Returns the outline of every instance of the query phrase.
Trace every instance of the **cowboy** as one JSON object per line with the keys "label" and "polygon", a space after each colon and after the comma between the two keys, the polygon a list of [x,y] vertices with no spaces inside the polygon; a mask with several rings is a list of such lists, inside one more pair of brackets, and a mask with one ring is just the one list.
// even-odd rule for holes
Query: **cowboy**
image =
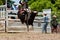
{"label": "cowboy", "polygon": [[57,18],[56,15],[53,15],[51,22],[51,24],[52,28],[51,26],[52,30],[51,30],[53,34],[54,30],[57,34],[57,27],[58,23],[56,19]]}
{"label": "cowboy", "polygon": [[47,33],[47,27],[49,18],[48,17],[46,13],[44,13],[44,25],[42,29],[42,34],[43,32]]}

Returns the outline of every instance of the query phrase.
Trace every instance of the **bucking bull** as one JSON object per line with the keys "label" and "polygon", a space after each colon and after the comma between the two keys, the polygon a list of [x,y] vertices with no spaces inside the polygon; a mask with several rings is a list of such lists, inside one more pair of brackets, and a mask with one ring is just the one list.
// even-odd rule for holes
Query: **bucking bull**
{"label": "bucking bull", "polygon": [[23,25],[25,23],[27,25],[31,25],[33,29],[33,24],[36,14],[37,16],[37,11],[31,11],[29,12],[25,9],[26,10],[22,9],[18,11],[18,17]]}

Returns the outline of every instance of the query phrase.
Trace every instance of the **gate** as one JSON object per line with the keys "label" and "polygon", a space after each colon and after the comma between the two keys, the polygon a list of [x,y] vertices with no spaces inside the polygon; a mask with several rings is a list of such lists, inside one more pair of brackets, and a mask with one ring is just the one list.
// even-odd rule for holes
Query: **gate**
{"label": "gate", "polygon": [[5,19],[6,7],[5,5],[1,5],[0,8],[0,30],[1,32],[5,32]]}

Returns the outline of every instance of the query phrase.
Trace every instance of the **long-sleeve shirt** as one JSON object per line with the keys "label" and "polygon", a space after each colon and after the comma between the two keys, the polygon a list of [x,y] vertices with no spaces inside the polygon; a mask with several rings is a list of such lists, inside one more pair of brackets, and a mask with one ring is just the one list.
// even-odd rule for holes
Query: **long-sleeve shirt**
{"label": "long-sleeve shirt", "polygon": [[44,18],[44,22],[48,22],[49,19],[48,16],[45,16]]}

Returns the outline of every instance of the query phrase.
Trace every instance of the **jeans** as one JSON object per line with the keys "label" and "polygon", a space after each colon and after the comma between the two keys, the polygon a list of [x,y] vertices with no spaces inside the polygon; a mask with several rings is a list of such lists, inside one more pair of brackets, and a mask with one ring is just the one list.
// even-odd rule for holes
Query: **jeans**
{"label": "jeans", "polygon": [[43,27],[42,30],[42,34],[43,32],[47,33],[47,28],[48,22],[45,22]]}

